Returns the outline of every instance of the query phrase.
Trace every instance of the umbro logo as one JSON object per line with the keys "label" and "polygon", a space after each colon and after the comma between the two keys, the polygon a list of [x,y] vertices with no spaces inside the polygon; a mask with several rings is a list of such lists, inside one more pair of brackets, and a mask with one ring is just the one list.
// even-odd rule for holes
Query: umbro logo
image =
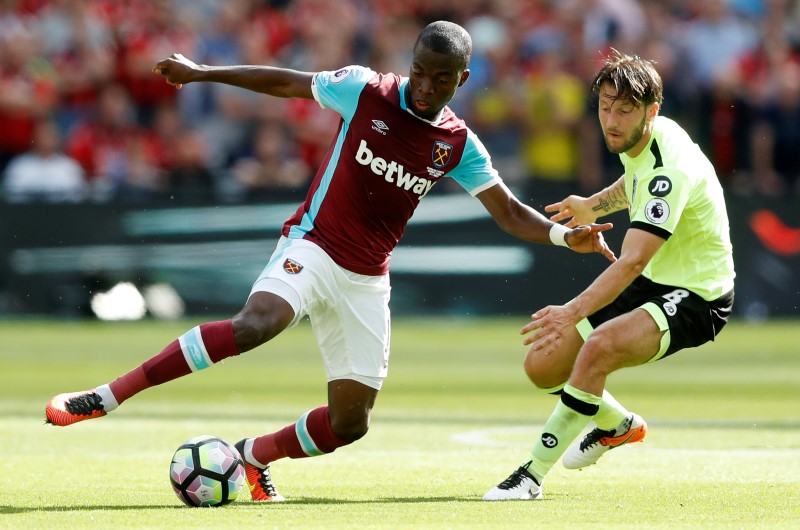
{"label": "umbro logo", "polygon": [[383,135],[386,135],[389,128],[382,120],[372,120],[373,125],[372,129],[378,132]]}

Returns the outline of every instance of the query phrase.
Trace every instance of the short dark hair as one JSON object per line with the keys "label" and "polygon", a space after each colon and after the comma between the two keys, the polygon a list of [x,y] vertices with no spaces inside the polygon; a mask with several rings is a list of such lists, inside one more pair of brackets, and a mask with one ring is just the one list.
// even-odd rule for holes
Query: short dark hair
{"label": "short dark hair", "polygon": [[616,100],[630,102],[638,106],[642,104],[646,106],[655,103],[661,104],[663,99],[663,85],[662,80],[655,68],[653,61],[645,60],[636,55],[626,55],[612,48],[612,53],[607,57],[603,66],[595,77],[591,87],[592,98],[596,100],[599,96],[602,85],[606,83],[612,84],[616,90]]}
{"label": "short dark hair", "polygon": [[456,57],[461,60],[465,69],[468,65],[471,57],[472,49],[472,41],[470,35],[464,28],[457,24],[447,21],[435,21],[426,26],[420,33],[414,46],[415,51],[420,44],[434,52],[448,55]]}

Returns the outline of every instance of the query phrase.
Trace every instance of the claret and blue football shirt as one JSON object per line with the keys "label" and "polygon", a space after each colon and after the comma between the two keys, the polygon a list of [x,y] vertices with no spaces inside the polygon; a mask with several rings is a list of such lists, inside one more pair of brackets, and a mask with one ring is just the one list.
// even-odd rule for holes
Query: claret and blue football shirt
{"label": "claret and blue football shirt", "polygon": [[500,179],[484,146],[449,107],[445,107],[434,121],[423,120],[410,112],[403,95],[409,79],[392,74],[380,74],[362,66],[349,66],[338,70],[319,72],[313,77],[312,88],[314,97],[322,107],[334,110],[341,115],[338,133],[311,184],[305,201],[284,225],[282,234],[290,238],[304,238],[322,247],[338,265],[350,271],[367,275],[380,275],[388,273],[390,256],[419,202],[441,178],[451,177],[473,196],[498,183]]}

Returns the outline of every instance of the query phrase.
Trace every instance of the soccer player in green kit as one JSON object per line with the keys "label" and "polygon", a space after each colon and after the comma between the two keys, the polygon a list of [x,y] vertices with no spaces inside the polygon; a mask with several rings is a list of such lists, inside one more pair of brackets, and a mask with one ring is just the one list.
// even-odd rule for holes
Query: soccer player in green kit
{"label": "soccer player in green kit", "polygon": [[[484,501],[541,499],[543,478],[560,457],[565,468],[577,469],[594,464],[609,449],[644,439],[648,428],[642,417],[625,409],[605,388],[607,376],[618,369],[653,362],[685,348],[694,347],[714,339],[731,315],[735,274],[723,191],[711,164],[679,124],[659,114],[662,97],[662,80],[650,61],[613,51],[592,83],[592,94],[597,98],[599,122],[609,151],[619,154],[625,174],[610,186],[588,198],[572,196],[545,208],[554,222],[569,219],[567,226],[592,223],[600,216],[627,208],[631,219],[618,258],[581,293],[563,306],[548,306],[533,314],[531,322],[520,330],[530,348],[525,361],[525,372],[538,389],[561,396],[534,446],[528,461],[484,495]],[[573,446],[569,446],[593,419],[597,426]]]}

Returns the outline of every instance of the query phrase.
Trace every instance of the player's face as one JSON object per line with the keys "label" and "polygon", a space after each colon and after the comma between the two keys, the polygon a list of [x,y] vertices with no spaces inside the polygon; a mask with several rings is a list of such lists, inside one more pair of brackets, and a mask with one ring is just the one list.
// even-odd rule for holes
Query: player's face
{"label": "player's face", "polygon": [[601,88],[599,95],[598,114],[606,145],[611,152],[616,154],[625,153],[632,157],[637,156],[643,150],[650,138],[650,126],[657,111],[657,105],[653,104],[648,107],[638,105],[631,101],[616,100],[616,91],[613,85],[606,82]]}
{"label": "player's face", "polygon": [[421,45],[414,50],[414,56],[410,71],[408,89],[406,95],[406,101],[410,110],[419,117],[430,120],[436,117],[440,110],[453,98],[458,87],[462,86],[469,75],[469,70],[465,69],[459,58],[435,52]]}

